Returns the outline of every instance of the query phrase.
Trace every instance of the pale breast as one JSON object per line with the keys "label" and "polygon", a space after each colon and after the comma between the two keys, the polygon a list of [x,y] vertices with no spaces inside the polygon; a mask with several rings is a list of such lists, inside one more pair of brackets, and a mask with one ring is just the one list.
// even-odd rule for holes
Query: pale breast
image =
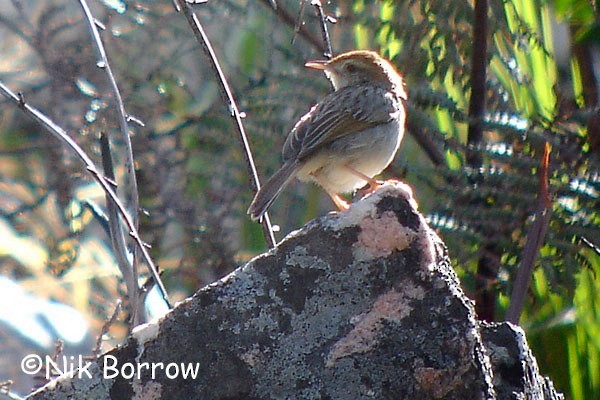
{"label": "pale breast", "polygon": [[377,175],[391,163],[397,151],[403,136],[404,116],[394,119],[388,123],[379,125],[334,141],[305,161],[296,176],[303,181],[312,181],[318,184],[328,191],[336,193],[350,192],[363,186],[368,182],[353,174],[345,165],[369,177],[373,177]]}

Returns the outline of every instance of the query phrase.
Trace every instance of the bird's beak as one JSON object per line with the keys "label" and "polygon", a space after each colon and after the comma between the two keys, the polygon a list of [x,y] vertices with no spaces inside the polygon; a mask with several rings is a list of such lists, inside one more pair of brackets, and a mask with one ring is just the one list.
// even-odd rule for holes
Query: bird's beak
{"label": "bird's beak", "polygon": [[325,60],[316,60],[314,61],[310,61],[305,64],[305,67],[308,68],[320,70],[325,70],[327,65],[329,61]]}

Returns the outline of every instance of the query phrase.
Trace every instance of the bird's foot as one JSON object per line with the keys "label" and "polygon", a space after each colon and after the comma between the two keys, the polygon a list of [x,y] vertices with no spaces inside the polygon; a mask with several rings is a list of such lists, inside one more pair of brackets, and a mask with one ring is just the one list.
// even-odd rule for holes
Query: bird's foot
{"label": "bird's foot", "polygon": [[349,209],[349,203],[337,194],[329,193],[328,193],[332,200],[336,206],[340,211],[345,211]]}

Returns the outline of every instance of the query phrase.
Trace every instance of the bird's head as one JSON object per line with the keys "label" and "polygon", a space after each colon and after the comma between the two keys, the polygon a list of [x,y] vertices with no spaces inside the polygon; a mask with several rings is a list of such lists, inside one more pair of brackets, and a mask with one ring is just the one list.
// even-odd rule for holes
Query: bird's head
{"label": "bird's head", "polygon": [[341,54],[330,60],[326,61],[310,61],[304,65],[309,68],[323,70],[328,78],[331,82],[335,90],[348,86],[367,83],[380,86],[384,88],[395,92],[402,98],[406,99],[403,79],[390,62],[373,51],[361,50],[357,50]]}

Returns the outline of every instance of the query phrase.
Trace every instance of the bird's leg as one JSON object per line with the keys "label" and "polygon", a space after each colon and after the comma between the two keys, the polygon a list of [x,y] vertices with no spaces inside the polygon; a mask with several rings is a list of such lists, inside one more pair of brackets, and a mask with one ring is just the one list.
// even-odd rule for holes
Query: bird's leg
{"label": "bird's leg", "polygon": [[334,193],[327,190],[326,191],[327,193],[338,208],[341,211],[345,211],[349,209],[349,205],[347,201],[346,201],[337,194]]}
{"label": "bird's leg", "polygon": [[381,186],[382,182],[376,180],[351,167],[344,164],[344,168],[348,170],[349,172],[366,181],[368,186],[368,189],[364,192],[368,193],[371,193]]}

